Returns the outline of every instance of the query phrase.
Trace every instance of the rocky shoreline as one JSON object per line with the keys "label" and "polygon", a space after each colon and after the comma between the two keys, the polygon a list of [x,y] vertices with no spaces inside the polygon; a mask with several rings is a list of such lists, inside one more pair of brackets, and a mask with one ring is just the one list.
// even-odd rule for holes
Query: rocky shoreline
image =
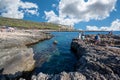
{"label": "rocky shoreline", "polygon": [[[95,45],[93,39],[95,35],[86,35],[86,40],[73,39],[71,45],[71,49],[74,53],[76,56],[76,57],[78,60],[77,64],[75,65],[76,69],[74,72],[62,72],[58,74],[51,75],[42,73],[40,71],[40,73],[36,75],[34,74],[30,75],[28,79],[24,79],[24,77],[18,78],[20,80],[119,80],[120,78],[120,47],[119,49],[120,41],[120,36],[114,36],[116,35],[111,36],[107,35],[100,35],[101,39],[101,41],[99,44]],[[14,39],[10,36],[8,35],[10,39],[4,37],[4,39],[1,38],[1,43],[2,45],[1,50],[0,61],[2,61],[0,64],[1,72],[2,74],[9,73],[9,77],[11,79],[14,77],[16,79],[15,77],[18,76],[22,75],[22,72],[25,71],[25,72],[33,70],[33,69],[35,65],[35,61],[33,58],[34,54],[32,49],[27,47],[28,46],[35,43],[41,41],[39,40],[43,40],[51,38],[52,37],[48,34],[38,32],[28,31],[24,31],[24,34],[17,36],[17,39],[14,35]],[[1,79],[3,80],[7,80],[8,78],[8,77],[1,76]],[[18,44],[16,40],[20,41],[19,42]],[[5,44],[9,44],[7,45],[5,47]],[[3,69],[1,67],[6,68],[2,70]],[[4,65],[1,64],[4,63]],[[12,46],[11,44],[12,42]],[[5,67],[6,66],[8,67]],[[11,75],[12,74],[14,75]]]}
{"label": "rocky shoreline", "polygon": [[[70,72],[66,73],[67,72],[62,72],[58,74],[52,75],[41,73],[40,73],[37,75],[32,75],[31,80],[119,80],[120,78],[120,48],[114,47],[115,46],[119,46],[120,44],[120,36],[115,36],[101,35],[101,43],[97,44],[99,45],[94,45],[93,37],[96,35],[86,35],[87,39],[84,41],[77,39],[73,39],[71,45],[71,50],[74,51],[75,55],[78,60],[77,64],[74,66],[76,66],[76,70],[74,72]],[[20,78],[20,80],[24,80],[26,79]],[[111,41],[112,39],[112,43]]]}
{"label": "rocky shoreline", "polygon": [[73,39],[72,43],[71,44],[71,48],[75,53],[76,57],[77,55],[78,61],[78,62],[76,66],[76,70],[86,77],[87,80],[119,80],[120,78],[120,48],[117,47],[115,47],[120,45],[120,36],[116,36],[114,35],[110,36],[106,35],[100,35],[101,39],[100,43],[96,45],[94,45],[94,43],[93,39],[95,35],[87,35],[87,40],[83,41],[78,39]]}
{"label": "rocky shoreline", "polygon": [[11,32],[0,32],[0,80],[3,79],[5,79],[5,76],[7,76],[7,78],[11,78],[11,79],[22,75],[22,72],[25,72],[33,70],[35,66],[35,61],[33,57],[34,57],[33,49],[29,47],[28,46],[32,44],[34,44],[38,42],[44,40],[49,39],[53,36],[52,35],[38,31],[39,30],[17,30],[19,31]]}

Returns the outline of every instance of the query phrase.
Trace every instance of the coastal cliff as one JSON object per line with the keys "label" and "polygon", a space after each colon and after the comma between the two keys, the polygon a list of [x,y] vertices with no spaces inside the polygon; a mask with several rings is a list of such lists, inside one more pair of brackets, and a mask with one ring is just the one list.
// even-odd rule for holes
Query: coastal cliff
{"label": "coastal cliff", "polygon": [[75,53],[75,54],[78,59],[77,65],[76,66],[76,70],[85,76],[87,80],[119,80],[120,78],[120,48],[116,47],[116,46],[120,45],[120,36],[112,36],[104,35],[100,35],[101,37],[101,42],[99,44],[95,45],[93,41],[93,39],[94,35],[87,35],[87,40],[83,41],[78,39],[73,39],[73,40],[71,44],[71,48]]}
{"label": "coastal cliff", "polygon": [[15,77],[22,75],[22,72],[29,71],[33,70],[35,65],[35,60],[33,59],[34,55],[33,50],[32,48],[28,47],[30,45],[46,39],[48,39],[52,37],[50,34],[46,34],[38,31],[36,30],[17,30],[19,31],[11,32],[0,32],[0,74],[3,75],[7,75]]}

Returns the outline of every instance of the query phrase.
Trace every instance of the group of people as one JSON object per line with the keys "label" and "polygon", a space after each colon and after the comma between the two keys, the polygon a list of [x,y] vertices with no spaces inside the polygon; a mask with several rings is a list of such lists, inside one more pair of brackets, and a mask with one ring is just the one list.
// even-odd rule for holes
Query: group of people
{"label": "group of people", "polygon": [[[94,40],[94,44],[99,44],[100,40],[100,34],[96,34],[98,35],[95,35]],[[85,40],[85,36],[84,32],[79,32],[78,40],[79,39],[84,41]]]}
{"label": "group of people", "polygon": [[15,32],[15,29],[13,27],[3,26],[0,30],[0,32]]}
{"label": "group of people", "polygon": [[[94,39],[94,44],[96,45],[100,43],[101,37],[100,39],[100,34],[97,34],[95,35],[93,41]],[[84,32],[79,32],[78,40],[79,39],[84,41],[85,40],[85,36]],[[109,33],[108,31],[108,35],[112,36],[111,35],[113,34],[111,30]]]}
{"label": "group of people", "polygon": [[85,37],[84,32],[80,32],[78,38],[82,40],[85,40]]}

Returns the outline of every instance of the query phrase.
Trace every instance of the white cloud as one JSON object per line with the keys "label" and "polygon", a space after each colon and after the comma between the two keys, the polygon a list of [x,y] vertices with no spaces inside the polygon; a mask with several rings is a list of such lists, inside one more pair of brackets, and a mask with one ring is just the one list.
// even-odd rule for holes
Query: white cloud
{"label": "white cloud", "polygon": [[107,27],[105,26],[99,28],[96,26],[86,26],[86,29],[89,30],[101,30],[110,31],[111,30],[116,31],[120,31],[120,19],[117,19],[110,24],[112,25]]}
{"label": "white cloud", "polygon": [[13,18],[21,19],[24,18],[25,13],[31,14],[34,15],[38,15],[39,14],[38,11],[38,6],[36,4],[29,2],[23,2],[20,0],[0,0],[0,14],[1,12],[0,16],[6,17]]}
{"label": "white cloud", "polygon": [[52,4],[52,7],[55,8],[58,6],[56,4]]}
{"label": "white cloud", "polygon": [[53,11],[46,12],[45,10],[44,14],[45,12],[46,18],[48,21],[49,22],[60,24],[67,25],[74,25],[75,22],[78,22],[74,19],[71,19],[57,16]]}
{"label": "white cloud", "polygon": [[[107,18],[105,17],[109,17],[111,11],[112,12],[114,9],[115,11],[115,5],[117,0],[89,0],[86,2],[83,0],[70,0],[72,1],[66,0],[61,0],[59,3],[59,15],[57,15],[52,11],[52,12],[54,15],[50,16],[52,15],[50,15],[46,13],[51,13],[51,12],[51,11],[47,12],[45,10],[46,17],[50,17],[49,18],[45,18],[50,22],[52,22],[52,21],[61,23],[66,25],[67,22],[67,25],[74,25],[76,23],[83,21],[88,21],[93,19],[97,20],[101,20]],[[53,19],[55,20],[51,20],[51,18]]]}
{"label": "white cloud", "polygon": [[33,15],[37,15],[38,17],[39,14],[37,9],[33,10],[26,9],[25,12]]}
{"label": "white cloud", "polygon": [[48,19],[49,21],[47,22],[50,22],[57,23],[59,20],[58,16],[52,11],[47,12],[47,11],[44,12],[46,16],[47,21]]}
{"label": "white cloud", "polygon": [[87,26],[86,29],[89,30],[99,30],[97,26]]}
{"label": "white cloud", "polygon": [[36,8],[37,10],[38,6],[36,4],[28,2],[23,2],[21,0],[19,4],[21,8],[26,8],[24,9],[32,8]]}

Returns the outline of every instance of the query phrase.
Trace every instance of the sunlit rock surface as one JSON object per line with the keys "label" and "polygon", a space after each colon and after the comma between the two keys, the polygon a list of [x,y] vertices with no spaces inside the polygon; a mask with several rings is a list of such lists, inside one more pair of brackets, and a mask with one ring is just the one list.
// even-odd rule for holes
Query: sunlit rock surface
{"label": "sunlit rock surface", "polygon": [[16,77],[16,76],[21,75],[23,71],[29,71],[33,70],[35,63],[35,59],[34,61],[33,57],[34,56],[32,48],[28,48],[27,46],[28,46],[35,43],[40,41],[43,40],[50,38],[52,36],[47,35],[49,34],[42,33],[36,30],[18,30],[20,31],[10,32],[0,32],[0,74],[9,75]]}

